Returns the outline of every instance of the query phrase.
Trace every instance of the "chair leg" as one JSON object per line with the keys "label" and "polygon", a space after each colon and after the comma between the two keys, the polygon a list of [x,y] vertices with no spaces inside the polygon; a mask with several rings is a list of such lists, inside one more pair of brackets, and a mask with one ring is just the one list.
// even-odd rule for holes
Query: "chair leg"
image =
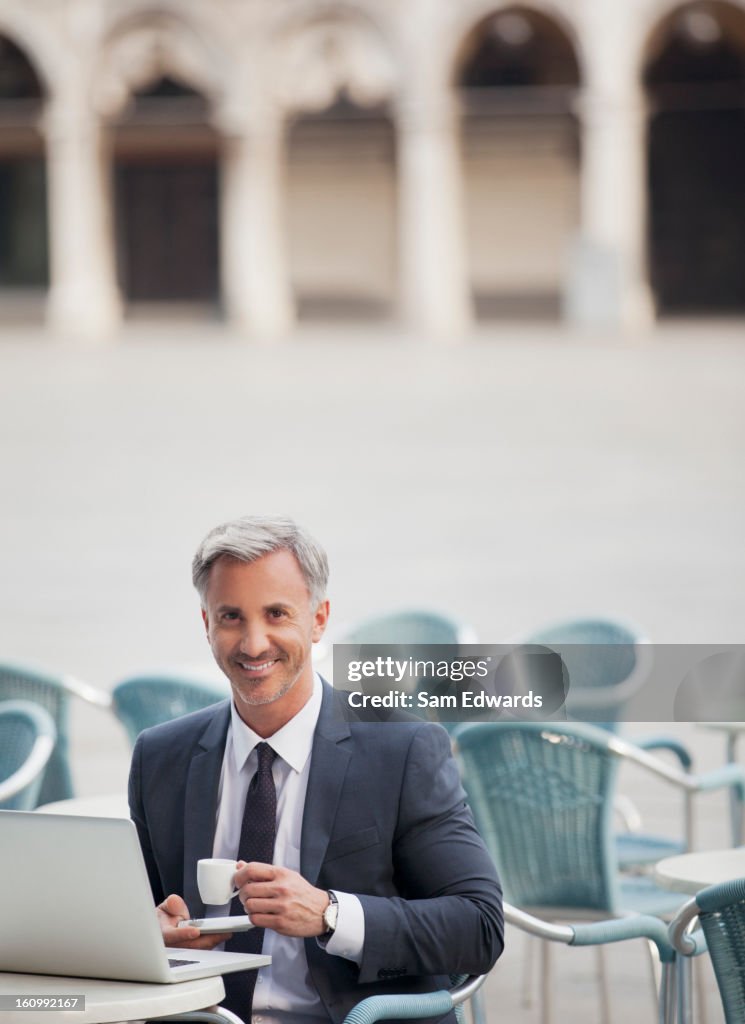
{"label": "chair leg", "polygon": [[653,998],[655,1007],[658,1005],[658,994],[661,990],[664,977],[663,965],[661,964],[656,945],[651,941],[647,939],[646,944],[651,977]]}
{"label": "chair leg", "polygon": [[600,945],[596,947],[597,972],[600,997],[601,1020],[603,1024],[611,1024],[611,1016],[607,972],[607,965],[604,946]]}
{"label": "chair leg", "polygon": [[691,1004],[695,998],[697,1008],[697,1024],[706,1024],[707,1020],[706,999],[706,966],[707,958],[703,957],[696,957],[693,961],[692,970],[695,974],[695,985],[688,985],[694,989],[694,996],[691,1000]]}
{"label": "chair leg", "polygon": [[684,956],[678,958],[676,971],[677,975],[678,1024],[692,1024],[693,1020],[692,993],[692,965],[691,958]]}
{"label": "chair leg", "polygon": [[676,996],[680,994],[676,989],[677,973],[675,963],[663,963],[661,967],[661,976],[659,994],[659,1001],[658,1018],[659,1024],[676,1024]]}
{"label": "chair leg", "polygon": [[541,1024],[552,1024],[552,1003],[554,987],[553,982],[553,953],[551,941],[541,941],[541,977],[540,981],[541,1001]]}
{"label": "chair leg", "polygon": [[523,973],[522,1006],[526,1009],[530,1009],[533,1004],[533,989],[532,985],[534,958],[536,954],[536,944],[530,935],[525,935],[525,953],[523,961]]}
{"label": "chair leg", "polygon": [[486,1015],[486,1008],[483,993],[483,989],[478,989],[470,999],[471,1014],[472,1024],[487,1024]]}

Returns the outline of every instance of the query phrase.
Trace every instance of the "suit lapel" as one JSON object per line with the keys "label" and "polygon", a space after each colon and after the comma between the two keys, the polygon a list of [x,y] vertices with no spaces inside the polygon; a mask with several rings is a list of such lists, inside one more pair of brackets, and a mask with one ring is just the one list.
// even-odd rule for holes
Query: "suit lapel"
{"label": "suit lapel", "polygon": [[308,787],[306,796],[301,838],[301,873],[313,886],[316,882],[331,834],[342,788],[351,756],[350,732],[348,724],[334,708],[334,690],[324,682],[322,703],[313,743]]}
{"label": "suit lapel", "polygon": [[197,891],[196,866],[199,859],[212,857],[217,811],[217,797],[227,731],[230,718],[230,702],[225,702],[215,713],[199,741],[201,751],[191,760],[186,784],[184,814],[184,859],[183,864],[184,898],[193,917],[203,916],[204,906]]}

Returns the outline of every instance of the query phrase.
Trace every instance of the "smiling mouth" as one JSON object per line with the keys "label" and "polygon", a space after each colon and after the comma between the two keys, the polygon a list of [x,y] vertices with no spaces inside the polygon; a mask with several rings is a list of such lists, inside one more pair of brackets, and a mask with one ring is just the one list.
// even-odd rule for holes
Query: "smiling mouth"
{"label": "smiling mouth", "polygon": [[273,665],[277,663],[279,659],[276,658],[257,663],[248,662],[236,659],[236,663],[243,671],[253,675],[259,675],[269,670]]}

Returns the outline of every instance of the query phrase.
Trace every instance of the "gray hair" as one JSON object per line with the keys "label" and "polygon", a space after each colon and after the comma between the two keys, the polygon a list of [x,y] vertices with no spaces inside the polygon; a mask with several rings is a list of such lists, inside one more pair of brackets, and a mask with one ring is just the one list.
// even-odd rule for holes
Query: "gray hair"
{"label": "gray hair", "polygon": [[325,599],[328,576],[328,562],[325,552],[309,533],[287,516],[246,516],[221,524],[210,531],[199,546],[192,562],[192,580],[203,606],[212,566],[220,557],[225,556],[250,564],[265,555],[281,550],[288,550],[295,556],[305,580],[314,608]]}

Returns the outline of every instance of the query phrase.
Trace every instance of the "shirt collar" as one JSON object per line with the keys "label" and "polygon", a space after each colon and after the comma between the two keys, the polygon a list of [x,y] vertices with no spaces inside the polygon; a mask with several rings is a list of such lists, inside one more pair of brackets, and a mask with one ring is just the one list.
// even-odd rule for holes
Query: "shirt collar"
{"label": "shirt collar", "polygon": [[[314,734],[322,702],[322,684],[319,675],[314,672],[314,683],[312,695],[308,701],[292,719],[266,740],[279,756],[294,770],[298,773],[302,771],[311,752]],[[231,708],[231,726],[233,755],[236,772],[240,773],[252,751],[263,739],[242,720],[233,702]]]}

